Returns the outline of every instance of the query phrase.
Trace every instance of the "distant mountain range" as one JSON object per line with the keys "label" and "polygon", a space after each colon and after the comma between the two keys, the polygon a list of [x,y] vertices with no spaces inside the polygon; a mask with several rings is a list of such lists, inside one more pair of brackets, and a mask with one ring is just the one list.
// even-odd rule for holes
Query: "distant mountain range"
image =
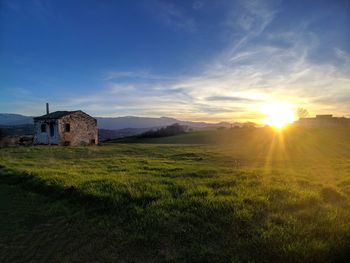
{"label": "distant mountain range", "polygon": [[[204,130],[215,129],[221,127],[231,127],[231,124],[227,122],[214,123],[199,122],[183,121],[173,118],[163,117],[157,118],[143,117],[128,116],[124,117],[96,117],[99,130],[99,138],[101,141],[125,137],[138,135],[152,129],[156,129],[168,126],[177,123],[181,125],[187,126],[191,129],[196,130]],[[14,114],[0,113],[0,128],[5,129],[8,135],[23,135],[34,134],[33,121],[33,117],[29,116],[25,116],[18,114]],[[233,125],[241,125],[238,123],[233,123]]]}
{"label": "distant mountain range", "polygon": [[5,126],[16,125],[33,124],[33,117],[29,116],[25,116],[18,114],[12,114],[4,113],[0,113],[0,125],[7,125]]}
{"label": "distant mountain range", "polygon": [[172,124],[177,123],[181,125],[185,125],[195,129],[200,129],[208,127],[229,127],[232,125],[227,122],[222,122],[213,124],[211,123],[202,122],[182,121],[174,118],[164,117],[157,118],[143,117],[127,116],[125,117],[112,117],[108,118],[102,117],[97,117],[98,125],[99,128],[112,130],[116,129],[135,128],[139,129],[140,128],[151,128],[168,126]]}
{"label": "distant mountain range", "polygon": [[[196,129],[212,128],[223,127],[229,127],[232,125],[227,122],[214,123],[183,121],[173,118],[163,117],[157,118],[143,117],[128,116],[124,117],[95,117],[97,120],[99,129],[113,130],[128,129],[149,129],[162,127],[177,123],[181,125],[185,125],[191,128]],[[0,125],[5,125],[7,126],[14,125],[33,124],[33,117],[16,114],[0,113]],[[235,126],[239,123],[234,123]]]}

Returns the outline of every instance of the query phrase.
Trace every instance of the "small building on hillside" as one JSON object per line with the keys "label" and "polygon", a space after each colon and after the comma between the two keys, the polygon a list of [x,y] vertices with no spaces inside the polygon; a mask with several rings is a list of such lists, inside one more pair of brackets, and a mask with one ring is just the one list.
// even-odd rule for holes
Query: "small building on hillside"
{"label": "small building on hillside", "polygon": [[97,120],[89,115],[79,110],[77,111],[58,111],[50,113],[49,112],[47,103],[47,114],[34,118],[34,144],[45,144],[68,145],[89,145],[98,144],[98,137]]}
{"label": "small building on hillside", "polygon": [[349,125],[350,123],[350,119],[343,117],[333,117],[333,115],[329,114],[325,115],[316,115],[316,117],[300,118],[296,123],[297,125],[309,127],[329,126],[344,125]]}

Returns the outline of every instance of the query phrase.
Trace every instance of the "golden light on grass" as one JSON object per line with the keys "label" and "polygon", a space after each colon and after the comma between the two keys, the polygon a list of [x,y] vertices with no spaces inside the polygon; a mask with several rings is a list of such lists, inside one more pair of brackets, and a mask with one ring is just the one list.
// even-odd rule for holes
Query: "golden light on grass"
{"label": "golden light on grass", "polygon": [[265,124],[273,127],[280,130],[288,124],[293,123],[291,122],[295,121],[295,116],[291,106],[287,103],[279,102],[275,102],[267,105],[264,105],[261,109],[261,111],[266,117],[261,121]]}

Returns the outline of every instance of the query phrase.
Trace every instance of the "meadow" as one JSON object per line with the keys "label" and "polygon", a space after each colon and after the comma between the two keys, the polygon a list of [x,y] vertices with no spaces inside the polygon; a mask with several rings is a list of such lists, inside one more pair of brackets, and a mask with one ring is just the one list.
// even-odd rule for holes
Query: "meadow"
{"label": "meadow", "polygon": [[350,262],[350,127],[326,128],[303,128],[291,127],[282,132],[277,132],[268,128],[252,129],[231,129],[190,133],[171,137],[152,139],[129,138],[92,147],[35,146],[0,149],[0,262],[31,262],[36,261],[61,262]]}

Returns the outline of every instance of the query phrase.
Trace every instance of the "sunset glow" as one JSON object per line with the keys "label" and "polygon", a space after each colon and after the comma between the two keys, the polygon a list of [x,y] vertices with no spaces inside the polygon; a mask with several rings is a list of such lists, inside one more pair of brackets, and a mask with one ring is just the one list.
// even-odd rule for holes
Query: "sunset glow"
{"label": "sunset glow", "polygon": [[[262,122],[260,107],[280,100],[306,108],[311,115],[322,114],[333,114],[339,116],[349,116],[350,69],[349,20],[348,1],[312,1],[230,0],[214,1],[202,0],[180,1],[147,0],[131,1],[104,1],[0,0],[1,32],[0,51],[1,87],[0,112],[41,116],[45,111],[43,104],[50,101],[51,110],[82,110],[96,117],[140,116],[145,117],[171,117],[180,120],[216,123],[221,122]],[[293,119],[272,110],[265,122],[273,125],[282,126]]]}
{"label": "sunset glow", "polygon": [[279,129],[283,128],[286,125],[295,121],[295,116],[293,111],[292,106],[286,103],[279,102],[277,103],[273,103],[266,105],[262,107],[261,111],[266,117],[261,121],[265,124],[273,127]]}

